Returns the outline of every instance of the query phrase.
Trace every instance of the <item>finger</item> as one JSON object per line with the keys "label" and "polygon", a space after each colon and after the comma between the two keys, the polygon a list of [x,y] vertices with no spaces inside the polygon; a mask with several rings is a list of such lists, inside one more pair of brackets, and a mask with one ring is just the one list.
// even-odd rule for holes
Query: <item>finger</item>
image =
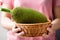
{"label": "finger", "polygon": [[15,25],[16,26],[12,28],[16,29],[21,28]]}
{"label": "finger", "polygon": [[19,28],[11,30],[16,33],[19,31],[21,31],[21,29]]}
{"label": "finger", "polygon": [[48,32],[49,31],[48,35],[52,34],[54,31],[52,28],[47,28]]}
{"label": "finger", "polygon": [[45,38],[48,38],[48,36],[45,32],[42,36]]}
{"label": "finger", "polygon": [[52,32],[52,29],[51,28],[47,28],[48,31],[51,32]]}
{"label": "finger", "polygon": [[18,35],[19,37],[24,35],[24,32],[23,31],[19,33],[16,33],[17,37]]}
{"label": "finger", "polygon": [[15,27],[12,28],[16,28],[14,29],[19,28],[21,27],[19,26],[17,26],[16,22],[14,22],[15,26]]}
{"label": "finger", "polygon": [[17,29],[19,27],[16,26],[13,28]]}

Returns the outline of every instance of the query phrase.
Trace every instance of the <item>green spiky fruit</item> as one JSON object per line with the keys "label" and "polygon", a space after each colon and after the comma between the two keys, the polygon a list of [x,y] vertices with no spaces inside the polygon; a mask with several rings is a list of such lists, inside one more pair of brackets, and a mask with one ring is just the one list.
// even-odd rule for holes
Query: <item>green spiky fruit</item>
{"label": "green spiky fruit", "polygon": [[37,11],[32,9],[28,8],[17,7],[11,10],[3,8],[1,8],[1,11],[10,12],[11,15],[13,20],[14,20],[18,23],[42,23],[47,22],[47,18],[45,17],[46,16]]}

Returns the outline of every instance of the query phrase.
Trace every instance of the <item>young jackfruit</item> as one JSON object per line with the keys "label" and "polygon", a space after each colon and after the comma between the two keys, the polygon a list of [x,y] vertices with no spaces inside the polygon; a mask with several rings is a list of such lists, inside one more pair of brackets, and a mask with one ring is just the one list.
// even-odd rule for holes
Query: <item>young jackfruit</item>
{"label": "young jackfruit", "polygon": [[1,11],[9,12],[11,15],[13,20],[14,20],[18,23],[42,23],[47,22],[47,20],[46,16],[39,12],[30,8],[27,8],[17,7],[11,10],[3,8],[1,8]]}

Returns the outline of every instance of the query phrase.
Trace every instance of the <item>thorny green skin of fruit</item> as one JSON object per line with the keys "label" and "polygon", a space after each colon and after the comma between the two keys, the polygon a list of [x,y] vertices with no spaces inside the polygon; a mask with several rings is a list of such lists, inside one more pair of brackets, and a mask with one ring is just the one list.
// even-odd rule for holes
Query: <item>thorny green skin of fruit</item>
{"label": "thorny green skin of fruit", "polygon": [[13,20],[14,20],[18,23],[42,23],[47,22],[47,20],[46,16],[39,12],[35,10],[29,8],[25,8],[17,7],[13,9],[10,11],[10,15],[11,14]]}

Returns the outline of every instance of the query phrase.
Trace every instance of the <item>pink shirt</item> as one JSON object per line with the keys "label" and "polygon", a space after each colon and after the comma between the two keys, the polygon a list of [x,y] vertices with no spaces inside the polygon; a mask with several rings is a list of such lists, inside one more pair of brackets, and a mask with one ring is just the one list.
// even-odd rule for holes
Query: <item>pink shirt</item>
{"label": "pink shirt", "polygon": [[[17,1],[14,0],[14,2],[11,0],[3,0],[4,5],[5,4],[10,4],[8,5],[12,7],[10,8],[17,6],[15,5],[22,7],[26,7],[31,8],[37,10],[45,15],[46,15],[47,18],[52,18],[52,0],[15,0]],[[12,31],[9,31],[7,34],[8,40],[55,40],[55,35],[54,31],[51,35],[50,34],[48,38],[40,37],[22,37],[24,38],[15,36],[14,35]],[[55,4],[56,2],[55,6],[60,6],[60,0],[54,0],[56,1]]]}

